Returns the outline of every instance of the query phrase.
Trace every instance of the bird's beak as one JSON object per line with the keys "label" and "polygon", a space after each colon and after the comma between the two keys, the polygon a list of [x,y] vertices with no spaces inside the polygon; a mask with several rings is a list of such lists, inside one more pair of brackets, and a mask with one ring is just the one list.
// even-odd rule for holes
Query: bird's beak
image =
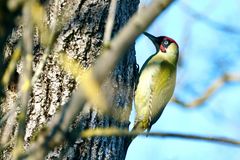
{"label": "bird's beak", "polygon": [[146,32],[143,32],[143,34],[149,38],[153,43],[157,51],[157,53],[160,49],[159,41],[158,38]]}

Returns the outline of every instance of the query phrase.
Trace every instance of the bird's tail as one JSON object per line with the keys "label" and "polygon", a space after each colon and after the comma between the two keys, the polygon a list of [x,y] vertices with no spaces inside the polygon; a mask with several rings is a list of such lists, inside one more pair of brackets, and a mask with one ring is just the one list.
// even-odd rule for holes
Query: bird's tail
{"label": "bird's tail", "polygon": [[132,131],[142,131],[142,132],[146,130],[146,129],[150,131],[151,126],[149,129],[149,121],[147,120],[138,120],[140,121],[135,121],[134,127],[133,127]]}
{"label": "bird's tail", "polygon": [[[143,121],[136,121],[134,125],[134,126],[131,131],[134,131],[145,132],[143,131],[147,129],[147,132],[149,132],[151,128],[151,125],[149,128],[145,125],[143,124],[146,124],[141,122]],[[127,138],[125,146],[126,148],[127,149],[131,143],[137,136],[138,135],[133,135],[128,137]]]}
{"label": "bird's tail", "polygon": [[[127,138],[125,146],[126,148],[127,149],[131,143],[137,136],[138,135],[133,135],[128,137]],[[142,128],[140,123],[142,122],[135,122],[134,126],[131,131],[142,131],[140,130],[144,131]]]}

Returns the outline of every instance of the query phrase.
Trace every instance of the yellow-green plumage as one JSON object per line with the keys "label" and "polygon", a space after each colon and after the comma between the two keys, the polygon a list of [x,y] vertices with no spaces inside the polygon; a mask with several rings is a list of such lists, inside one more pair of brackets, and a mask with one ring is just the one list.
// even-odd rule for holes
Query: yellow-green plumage
{"label": "yellow-green plumage", "polygon": [[[173,45],[169,47],[168,53],[163,53],[160,51],[156,54],[150,57],[145,63],[141,69],[137,87],[135,94],[135,102],[136,116],[135,121],[134,130],[146,130],[146,129],[150,130],[152,125],[156,122],[162,113],[165,107],[171,98],[173,94],[175,86],[176,78],[176,68],[178,49],[177,45],[173,44]],[[174,53],[177,52],[177,54]]]}

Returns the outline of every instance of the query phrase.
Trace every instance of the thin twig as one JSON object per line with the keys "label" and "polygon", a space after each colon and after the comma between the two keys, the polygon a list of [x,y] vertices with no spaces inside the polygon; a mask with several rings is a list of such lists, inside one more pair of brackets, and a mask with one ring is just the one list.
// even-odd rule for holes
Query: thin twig
{"label": "thin twig", "polygon": [[[35,85],[34,84],[38,79],[40,75],[41,74],[46,62],[47,58],[51,51],[53,47],[54,42],[55,42],[57,37],[60,32],[58,32],[57,25],[58,18],[57,17],[57,7],[58,7],[56,4],[54,8],[54,12],[53,16],[54,14],[53,21],[54,19],[51,29],[48,31],[50,31],[50,35],[48,40],[47,43],[48,41],[47,47],[44,51],[43,55],[39,64],[37,67],[37,70],[36,70],[34,75],[33,76],[31,83],[31,85]],[[46,17],[42,17],[43,20]],[[41,16],[45,16],[45,14],[44,14]],[[58,2],[57,0],[56,2]]]}
{"label": "thin twig", "polygon": [[227,83],[234,82],[240,82],[240,73],[226,73],[221,77],[215,80],[210,87],[209,86],[203,94],[203,95],[196,99],[188,103],[182,101],[175,97],[171,100],[176,103],[186,107],[193,108],[202,104],[210,97],[219,89],[224,85]]}
{"label": "thin twig", "polygon": [[179,138],[186,139],[201,140],[211,142],[222,143],[239,146],[240,148],[240,141],[238,140],[233,139],[229,138],[213,136],[203,136],[191,134],[174,133],[168,132],[151,132],[133,131],[129,132],[127,129],[111,128],[98,128],[94,129],[91,129],[85,130],[80,133],[80,136],[84,138],[100,136],[110,137],[111,136],[130,136],[130,137],[139,135],[144,136],[148,136],[166,138]]}
{"label": "thin twig", "polygon": [[117,4],[117,0],[111,0],[111,2],[110,6],[107,20],[104,33],[103,44],[106,45],[110,42],[111,38],[112,31],[114,23],[114,21],[116,13]]}
{"label": "thin twig", "polygon": [[21,56],[21,47],[19,43],[16,48],[15,48],[9,63],[6,70],[5,71],[3,76],[1,80],[1,82],[5,87],[8,86],[9,82],[14,71],[16,67],[17,63]]}
{"label": "thin twig", "polygon": [[18,158],[24,151],[24,137],[26,130],[26,125],[27,107],[30,96],[30,89],[31,89],[30,85],[32,74],[32,61],[33,57],[32,52],[32,48],[33,26],[30,8],[31,10],[32,1],[28,1],[24,4],[23,11],[23,20],[24,24],[23,33],[23,65],[24,63],[22,75],[20,78],[18,86],[19,92],[19,96],[17,99],[16,106],[20,106],[21,111],[18,117],[19,125],[18,124],[17,141],[16,146],[13,151],[13,155],[14,159],[18,159]]}

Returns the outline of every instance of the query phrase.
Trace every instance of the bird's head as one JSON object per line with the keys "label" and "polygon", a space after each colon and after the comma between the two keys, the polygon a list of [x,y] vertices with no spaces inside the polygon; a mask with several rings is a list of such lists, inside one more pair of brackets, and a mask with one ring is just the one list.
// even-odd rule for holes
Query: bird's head
{"label": "bird's head", "polygon": [[156,37],[146,32],[144,32],[144,35],[148,37],[153,43],[156,48],[157,52],[157,54],[162,55],[160,56],[167,60],[171,63],[176,64],[178,60],[179,49],[178,45],[175,40],[172,39],[166,36],[162,36]]}

